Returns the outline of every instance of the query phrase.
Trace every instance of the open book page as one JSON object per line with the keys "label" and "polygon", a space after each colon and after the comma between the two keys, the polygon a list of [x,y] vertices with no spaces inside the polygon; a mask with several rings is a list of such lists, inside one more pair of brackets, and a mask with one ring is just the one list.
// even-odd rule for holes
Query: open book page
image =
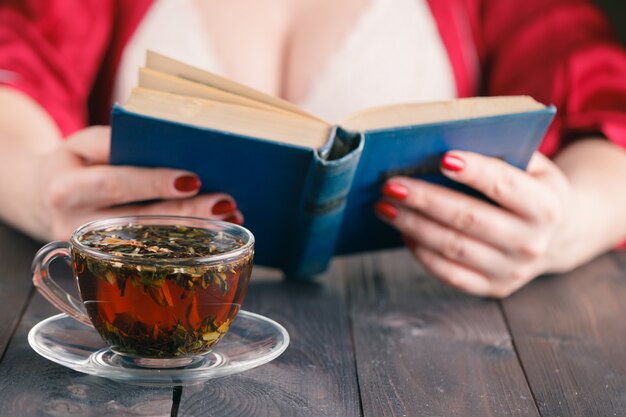
{"label": "open book page", "polygon": [[[262,93],[252,88],[148,50],[147,57],[147,68],[140,68],[139,88],[134,91],[125,108],[139,113],[171,120],[249,136],[318,149],[326,143],[331,128],[330,124],[304,111],[295,105],[279,98]],[[361,132],[390,129],[399,127],[527,112],[545,109],[544,105],[527,96],[502,96],[498,97],[477,97],[427,103],[408,103],[365,109],[340,120],[338,124],[348,130]]]}
{"label": "open book page", "polygon": [[144,88],[180,95],[205,99],[255,108],[263,110],[270,111],[302,118],[311,118],[269,104],[215,88],[208,85],[195,82],[168,74],[149,68],[144,68],[139,69],[139,79],[138,86]]}
{"label": "open book page", "polygon": [[498,97],[481,97],[465,98],[448,101],[426,103],[402,104],[366,109],[349,116],[338,122],[342,127],[357,131],[367,131],[406,126],[476,118],[516,113],[521,113],[543,109],[546,107],[529,96],[500,96]]}
{"label": "open book page", "polygon": [[295,105],[287,101],[271,95],[265,94],[252,88],[212,73],[192,66],[157,53],[152,51],[147,51],[146,66],[152,69],[181,78],[210,86],[226,92],[251,99],[258,102],[262,103],[316,120],[321,121],[318,117],[307,112]]}
{"label": "open book page", "polygon": [[332,127],[324,122],[303,117],[294,117],[290,114],[283,114],[251,107],[208,100],[194,97],[190,97],[137,87],[132,92],[129,99],[122,107],[129,111],[148,116],[257,138],[318,149],[326,143]]}

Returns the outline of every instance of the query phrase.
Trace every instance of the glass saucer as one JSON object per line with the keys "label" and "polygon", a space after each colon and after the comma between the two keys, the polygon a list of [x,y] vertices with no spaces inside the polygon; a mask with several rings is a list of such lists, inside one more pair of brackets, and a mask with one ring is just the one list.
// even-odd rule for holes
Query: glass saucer
{"label": "glass saucer", "polygon": [[208,354],[195,358],[190,365],[173,368],[153,368],[138,366],[127,358],[111,351],[104,343],[95,329],[79,322],[64,314],[55,315],[40,322],[31,329],[28,336],[29,345],[40,355],[52,361],[80,372],[136,385],[151,386],[191,385],[210,379],[235,374],[264,364],[278,357],[289,345],[289,335],[284,327],[267,317],[241,310],[224,337]]}

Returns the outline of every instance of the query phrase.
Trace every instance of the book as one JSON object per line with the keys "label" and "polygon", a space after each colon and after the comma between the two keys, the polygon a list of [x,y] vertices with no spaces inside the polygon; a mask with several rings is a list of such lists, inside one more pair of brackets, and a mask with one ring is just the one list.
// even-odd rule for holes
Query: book
{"label": "book", "polygon": [[282,269],[288,277],[310,278],[325,270],[332,256],[394,247],[402,244],[399,233],[376,217],[373,208],[385,180],[395,175],[411,176],[472,193],[440,174],[439,166],[442,155],[452,149],[473,151],[500,158],[523,170],[543,137],[555,114],[555,106],[546,106],[526,96],[478,97],[430,103],[407,103],[363,110],[336,122],[325,121],[284,100],[156,53],[148,52],[146,66],[139,70],[139,80],[126,103],[113,105],[112,113],[111,164],[178,168],[195,172],[203,182],[201,192],[225,192],[233,196],[245,217],[245,225],[256,237],[255,263]]}

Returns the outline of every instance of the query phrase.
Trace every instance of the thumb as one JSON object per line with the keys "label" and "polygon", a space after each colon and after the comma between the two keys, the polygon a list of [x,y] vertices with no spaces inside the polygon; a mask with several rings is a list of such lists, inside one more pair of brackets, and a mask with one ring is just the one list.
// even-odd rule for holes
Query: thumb
{"label": "thumb", "polygon": [[81,130],[68,137],[64,145],[69,150],[83,159],[88,164],[108,164],[110,157],[110,139],[111,129],[107,126],[93,126]]}
{"label": "thumb", "polygon": [[539,178],[549,178],[561,175],[561,171],[552,160],[547,157],[539,152],[535,152],[532,156],[529,162],[527,167],[527,171],[532,177]]}

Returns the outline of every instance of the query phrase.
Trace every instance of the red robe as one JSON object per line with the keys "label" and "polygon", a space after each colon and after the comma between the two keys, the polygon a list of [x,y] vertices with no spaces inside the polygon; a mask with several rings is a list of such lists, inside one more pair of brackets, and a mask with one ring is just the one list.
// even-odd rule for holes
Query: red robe
{"label": "red robe", "polygon": [[[588,0],[428,0],[451,62],[459,96],[529,94],[543,103],[556,105],[559,113],[539,149],[547,155],[552,155],[569,140],[584,134],[599,133],[626,148],[626,53],[613,34],[604,15]],[[151,4],[152,0],[4,0],[0,6],[0,83],[9,84],[31,96],[49,112],[65,136],[89,124],[108,123],[115,74],[123,49]]]}

